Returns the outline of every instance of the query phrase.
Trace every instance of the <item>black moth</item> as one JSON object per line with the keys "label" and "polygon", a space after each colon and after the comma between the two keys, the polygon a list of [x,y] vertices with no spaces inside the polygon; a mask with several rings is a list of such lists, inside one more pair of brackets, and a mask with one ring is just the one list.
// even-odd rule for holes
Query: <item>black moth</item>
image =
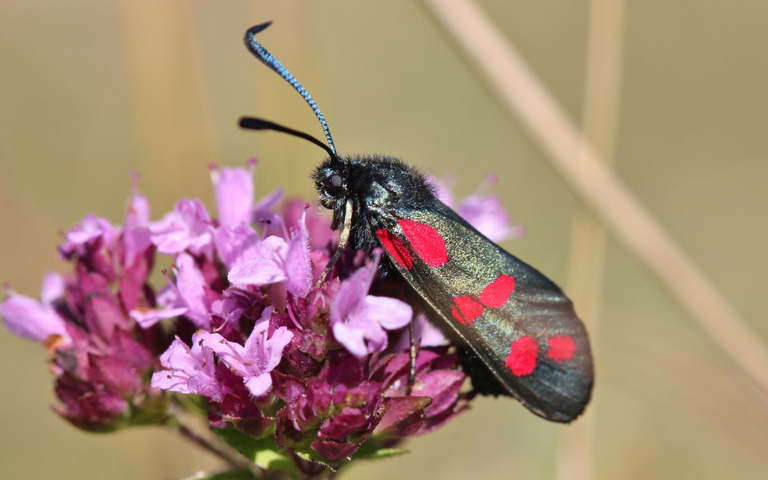
{"label": "black moth", "polygon": [[383,248],[389,263],[421,298],[467,345],[459,348],[465,369],[479,393],[512,395],[538,416],[557,422],[570,422],[582,413],[590,397],[593,381],[593,364],[588,336],[570,301],[556,285],[539,272],[502,249],[484,236],[438,199],[423,175],[400,160],[382,155],[344,157],[337,155],[326,121],[312,98],[291,74],[255,40],[254,35],[268,27],[271,22],[250,28],[245,35],[246,46],[258,58],[292,85],[309,104],[322,124],[328,145],[306,134],[264,120],[247,117],[240,120],[241,127],[256,130],[271,129],[302,137],[325,149],[329,156],[312,175],[323,206],[333,211],[333,229],[342,229],[336,253],[323,274],[323,279],[346,245],[369,252],[378,246]]}

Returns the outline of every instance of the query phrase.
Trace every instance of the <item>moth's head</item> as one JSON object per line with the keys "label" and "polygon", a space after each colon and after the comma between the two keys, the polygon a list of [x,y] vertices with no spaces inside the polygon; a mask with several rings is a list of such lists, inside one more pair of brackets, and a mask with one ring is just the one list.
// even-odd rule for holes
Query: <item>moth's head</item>
{"label": "moth's head", "polygon": [[312,175],[319,198],[319,202],[326,208],[332,210],[337,210],[339,206],[345,205],[349,190],[349,165],[346,160],[335,157],[330,157],[319,166]]}

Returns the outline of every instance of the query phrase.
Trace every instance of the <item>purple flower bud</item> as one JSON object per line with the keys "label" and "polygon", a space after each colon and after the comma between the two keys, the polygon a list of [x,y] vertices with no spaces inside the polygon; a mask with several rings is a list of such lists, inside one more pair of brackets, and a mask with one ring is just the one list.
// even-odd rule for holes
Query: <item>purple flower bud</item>
{"label": "purple flower bud", "polygon": [[387,398],[386,402],[389,406],[375,432],[377,436],[384,439],[403,438],[415,434],[424,427],[424,410],[432,401],[430,397],[412,396]]}
{"label": "purple flower bud", "polygon": [[112,336],[115,328],[121,328],[126,330],[130,328],[130,322],[118,297],[110,291],[109,283],[106,278],[97,273],[90,273],[78,267],[77,278],[79,285],[79,292],[82,296],[83,321],[88,331],[103,341],[108,341]]}
{"label": "purple flower bud", "polygon": [[132,395],[138,392],[143,384],[142,379],[138,371],[122,358],[118,357],[91,354],[89,357],[89,380],[99,391],[107,391],[124,395]]}
{"label": "purple flower bud", "polygon": [[225,398],[221,405],[222,419],[234,425],[240,430],[249,435],[256,438],[262,438],[275,424],[277,418],[271,417],[264,417],[260,409],[251,402],[243,398],[233,394],[228,394]]}
{"label": "purple flower bud", "polygon": [[53,410],[77,427],[90,431],[109,431],[118,427],[120,416],[124,415],[129,405],[123,396],[112,392],[97,392],[90,383],[79,380],[68,374],[64,374],[58,377],[55,390],[59,399],[63,402],[63,406],[53,406]]}

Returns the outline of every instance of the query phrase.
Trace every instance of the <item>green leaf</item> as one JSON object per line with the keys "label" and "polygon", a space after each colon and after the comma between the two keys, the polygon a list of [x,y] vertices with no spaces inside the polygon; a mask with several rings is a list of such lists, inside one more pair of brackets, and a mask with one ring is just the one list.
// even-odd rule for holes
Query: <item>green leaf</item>
{"label": "green leaf", "polygon": [[344,459],[337,461],[331,461],[327,460],[311,449],[306,451],[295,451],[295,454],[304,460],[310,462],[317,463],[326,467],[335,472],[350,461],[349,459]]}
{"label": "green leaf", "polygon": [[273,437],[270,436],[260,439],[253,438],[238,430],[233,428],[214,428],[213,431],[226,443],[237,450],[260,467],[267,470],[280,470],[295,473],[299,472],[293,460],[287,450],[276,445]]}
{"label": "green leaf", "polygon": [[361,446],[352,456],[352,460],[374,460],[392,457],[410,453],[410,450],[405,449],[382,447],[376,445],[372,442],[368,441]]}
{"label": "green leaf", "polygon": [[303,452],[299,451],[294,452],[304,460],[321,464],[329,468],[334,471],[336,471],[355,460],[373,460],[380,459],[402,455],[410,452],[409,450],[384,447],[377,445],[375,441],[369,440],[361,445],[358,450],[349,457],[338,461],[330,461],[323,458],[313,450],[309,449]]}
{"label": "green leaf", "polygon": [[223,472],[215,473],[201,478],[198,480],[257,480],[257,478],[247,467],[242,469],[236,469]]}
{"label": "green leaf", "polygon": [[202,418],[207,418],[209,408],[205,397],[199,395],[189,394],[173,394],[174,399],[185,408],[192,413]]}

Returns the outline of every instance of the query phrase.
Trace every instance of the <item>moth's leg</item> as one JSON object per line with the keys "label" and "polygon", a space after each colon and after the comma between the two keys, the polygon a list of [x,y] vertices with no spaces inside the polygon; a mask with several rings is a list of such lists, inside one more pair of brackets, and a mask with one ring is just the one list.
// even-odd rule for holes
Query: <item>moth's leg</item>
{"label": "moth's leg", "polygon": [[353,211],[352,201],[348,200],[345,207],[345,212],[343,225],[338,246],[333,256],[326,266],[315,285],[315,288],[319,288],[326,278],[348,244],[351,228],[351,222]]}
{"label": "moth's leg", "polygon": [[416,366],[417,350],[417,345],[415,339],[415,334],[414,319],[412,318],[409,324],[410,350],[410,364],[409,383],[408,381],[409,388],[414,385],[415,381]]}

